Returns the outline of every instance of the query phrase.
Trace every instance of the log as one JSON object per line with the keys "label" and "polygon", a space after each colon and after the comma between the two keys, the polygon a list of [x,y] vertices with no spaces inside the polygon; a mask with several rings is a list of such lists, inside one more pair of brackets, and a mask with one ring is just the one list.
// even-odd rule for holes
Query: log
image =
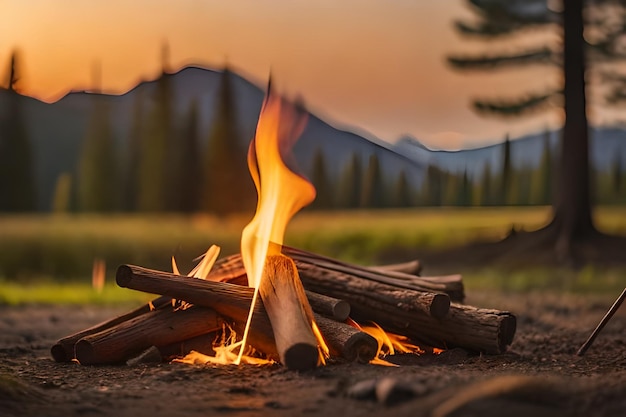
{"label": "log", "polygon": [[65,337],[57,341],[51,348],[51,355],[56,362],[69,362],[75,358],[74,353],[74,347],[77,341],[86,336],[94,334],[110,328],[129,320],[149,312],[154,309],[158,309],[171,304],[171,298],[162,296],[151,302],[127,313],[103,322],[86,329]]}
{"label": "log", "polygon": [[75,357],[82,365],[111,364],[123,362],[137,355],[151,346],[166,345],[184,340],[220,329],[223,325],[215,311],[211,309],[195,306],[183,310],[181,309],[176,310],[164,308],[146,313],[94,334],[83,337],[75,344]]}
{"label": "log", "polygon": [[343,322],[349,317],[350,311],[350,304],[344,300],[339,299],[310,291],[305,291],[308,300],[313,310],[321,315],[332,319],[336,321]]}
{"label": "log", "polygon": [[418,343],[422,343],[433,347],[444,348],[461,347],[468,350],[489,354],[499,354],[504,353],[512,342],[516,331],[516,318],[511,312],[489,309],[485,309],[459,304],[451,304],[449,313],[445,318],[437,319],[424,315],[411,318],[380,310],[374,310],[356,303],[351,303],[352,311],[352,317],[357,320],[373,320],[386,330],[403,334]]}
{"label": "log", "polygon": [[207,355],[214,355],[215,353],[213,348],[220,332],[221,331],[217,331],[204,334],[188,339],[182,341],[160,346],[157,347],[162,357],[168,360],[183,357],[193,351],[195,351]]}
{"label": "log", "polygon": [[[390,285],[398,288],[423,292],[438,292],[447,294],[451,301],[462,302],[464,298],[464,288],[461,275],[454,275],[431,277],[422,277],[394,271],[383,271],[350,264],[329,258],[296,249],[283,246],[284,253],[293,258],[298,268],[301,278],[309,277],[313,279],[333,273],[337,273],[349,275],[356,279],[375,282]],[[217,261],[210,275],[212,280],[243,284],[247,283],[242,260],[240,254],[234,254]],[[303,285],[308,289],[304,280]]]}
{"label": "log", "polygon": [[295,264],[291,259],[283,255],[270,255],[266,259],[261,280],[259,286],[259,293],[272,326],[276,347],[280,358],[280,362],[289,369],[303,371],[313,369],[317,366],[319,355],[317,344],[317,340],[312,328],[313,312],[308,302],[304,289],[301,284]]}
{"label": "log", "polygon": [[351,362],[367,363],[376,357],[378,350],[378,342],[374,337],[356,328],[345,323],[339,322],[317,315],[316,316],[316,321],[320,329],[324,329],[323,334],[324,338],[327,343],[330,350],[331,357],[340,357]]}
{"label": "log", "polygon": [[440,318],[445,316],[449,312],[450,300],[446,294],[440,293],[425,292],[402,288],[379,282],[361,279],[349,274],[319,268],[311,264],[296,262],[304,286],[309,290],[337,298],[343,298],[352,306],[353,302],[357,302],[364,306],[368,306],[374,309],[380,309],[406,316],[415,315],[425,315]]}
{"label": "log", "polygon": [[420,260],[413,260],[401,263],[372,266],[369,267],[369,268],[376,271],[389,272],[398,272],[412,275],[419,276],[422,270],[422,266]]}
{"label": "log", "polygon": [[[455,304],[451,305],[449,314],[445,318],[436,319],[421,311],[407,312],[380,302],[377,309],[370,304],[361,303],[359,296],[349,300],[353,318],[364,321],[373,320],[387,329],[427,343],[431,346],[443,348],[455,346],[487,353],[502,353],[512,341],[515,331],[515,317],[510,312],[481,309]],[[225,283],[186,278],[167,273],[129,265],[122,265],[118,269],[116,278],[119,286],[142,291],[162,294],[196,304],[215,308],[218,313],[230,317],[236,321],[245,321],[253,292],[252,288]],[[267,339],[267,329],[272,329],[261,302],[255,309],[251,330],[258,329],[258,333]],[[250,344],[267,354],[267,349],[260,346],[258,341],[254,341],[251,333]],[[320,325],[323,335],[328,331]],[[270,339],[273,333],[269,331]],[[373,303],[371,297],[368,302]]]}

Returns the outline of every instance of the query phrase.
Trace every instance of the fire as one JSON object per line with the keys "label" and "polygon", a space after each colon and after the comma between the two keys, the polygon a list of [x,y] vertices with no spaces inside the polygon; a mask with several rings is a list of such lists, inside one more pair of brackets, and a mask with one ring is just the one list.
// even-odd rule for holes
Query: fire
{"label": "fire", "polygon": [[388,355],[393,355],[397,353],[408,353],[421,354],[425,352],[418,346],[409,342],[407,337],[388,332],[387,332],[377,324],[373,323],[370,325],[361,325],[349,318],[347,323],[374,337],[378,342],[378,352],[375,358],[370,363],[379,365],[390,366],[398,366],[382,359]]}
{"label": "fire", "polygon": [[[241,243],[241,252],[244,265],[248,278],[248,286],[255,288],[251,307],[242,341],[245,346],[254,306],[258,298],[260,281],[267,256],[280,254],[286,228],[289,221],[299,210],[313,201],[316,194],[314,186],[304,178],[293,172],[285,163],[285,157],[290,151],[292,146],[303,131],[307,121],[306,115],[284,99],[274,94],[270,90],[264,102],[258,122],[256,134],[250,145],[248,155],[248,166],[258,194],[257,209],[252,221],[243,229]],[[322,351],[328,350],[318,329],[315,334]],[[243,353],[241,349],[236,363],[239,363]],[[318,328],[313,323],[313,329]]]}

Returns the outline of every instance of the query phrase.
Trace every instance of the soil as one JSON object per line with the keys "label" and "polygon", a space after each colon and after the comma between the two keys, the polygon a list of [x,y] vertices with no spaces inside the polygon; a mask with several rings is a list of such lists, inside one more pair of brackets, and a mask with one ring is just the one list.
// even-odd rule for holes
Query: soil
{"label": "soil", "polygon": [[583,357],[574,354],[608,309],[618,294],[603,296],[483,293],[468,295],[467,304],[510,310],[518,317],[518,329],[514,342],[507,353],[495,356],[477,355],[459,348],[446,351],[439,355],[402,355],[390,359],[402,365],[397,367],[336,363],[308,372],[291,372],[279,366],[193,366],[175,363],[143,364],[132,366],[82,366],[76,363],[54,363],[48,351],[57,339],[129,310],[120,308],[89,306],[82,307],[29,305],[16,307],[0,306],[0,415],[5,416],[187,416],[219,415],[224,416],[362,416],[503,416],[626,416],[626,307],[620,309]]}

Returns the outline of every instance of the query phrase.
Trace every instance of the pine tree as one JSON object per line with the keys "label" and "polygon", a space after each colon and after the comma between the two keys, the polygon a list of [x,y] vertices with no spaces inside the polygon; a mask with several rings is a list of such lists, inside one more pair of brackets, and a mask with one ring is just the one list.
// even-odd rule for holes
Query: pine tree
{"label": "pine tree", "polygon": [[426,174],[421,191],[422,196],[421,199],[424,206],[440,206],[444,204],[446,174],[434,164],[429,164],[426,170]]}
{"label": "pine tree", "polygon": [[478,204],[482,206],[491,206],[494,204],[493,197],[493,184],[491,167],[488,161],[484,166],[481,178],[480,195],[480,199]]}
{"label": "pine tree", "polygon": [[339,207],[349,209],[358,208],[361,200],[362,172],[360,156],[356,153],[353,153],[349,161],[343,168],[339,183],[337,199]]}
{"label": "pine tree", "polygon": [[132,120],[129,135],[127,141],[127,148],[124,175],[124,180],[122,184],[123,190],[123,200],[122,209],[131,212],[138,210],[139,206],[140,182],[140,176],[139,176],[142,158],[142,148],[145,138],[145,108],[144,97],[141,90],[137,89],[133,106]]}
{"label": "pine tree", "polygon": [[89,123],[84,137],[77,177],[78,181],[78,210],[88,212],[110,212],[119,209],[119,191],[116,147],[110,117],[110,105],[104,100],[107,98],[95,94],[92,98],[92,109]]}
{"label": "pine tree", "polygon": [[509,203],[510,197],[510,191],[512,184],[511,178],[512,176],[511,151],[511,146],[510,142],[509,135],[507,134],[504,142],[502,156],[502,168],[500,182],[500,187],[498,199],[498,205],[505,205]]}
{"label": "pine tree", "polygon": [[172,201],[178,201],[178,191],[175,187],[178,183],[177,172],[171,172],[171,158],[174,148],[174,92],[172,84],[173,75],[167,72],[167,46],[165,45],[162,51],[162,74],[156,82],[152,106],[147,117],[145,134],[141,136],[141,157],[138,172],[139,182],[138,199],[138,209],[142,211],[164,212],[172,209]]}
{"label": "pine tree", "polygon": [[391,201],[391,207],[404,208],[411,207],[412,203],[411,192],[406,173],[403,169],[399,173],[393,188],[393,191]]}
{"label": "pine tree", "polygon": [[26,127],[26,122],[22,107],[23,103],[22,97],[17,90],[17,82],[19,82],[17,53],[14,51],[11,55],[8,81],[7,86],[7,110],[0,115],[0,212],[9,212],[32,211],[36,209],[36,192],[34,176],[34,160],[32,148]]}
{"label": "pine tree", "polygon": [[224,215],[235,212],[250,211],[254,210],[256,199],[256,193],[253,182],[249,175],[246,160],[246,149],[241,144],[237,124],[237,117],[233,80],[233,75],[229,69],[225,68],[222,73],[221,79],[217,95],[217,106],[214,119],[210,128],[207,152],[206,151],[203,194],[204,192],[203,204],[205,209],[217,215]]}
{"label": "pine tree", "polygon": [[185,213],[191,213],[199,211],[200,207],[202,187],[202,168],[200,156],[201,156],[199,132],[200,128],[199,123],[199,112],[197,100],[193,100],[190,106],[185,123],[182,130],[178,146],[175,153],[176,157],[173,167],[179,173],[176,177],[179,181],[177,187],[179,200],[176,205],[176,209]]}
{"label": "pine tree", "polygon": [[518,115],[543,108],[554,103],[562,104],[565,117],[558,159],[557,178],[553,203],[553,219],[547,227],[537,232],[550,235],[541,242],[552,241],[557,259],[570,260],[576,258],[573,247],[584,241],[599,235],[592,218],[589,148],[589,133],[586,106],[586,81],[593,78],[586,75],[588,59],[602,62],[603,77],[593,77],[609,82],[607,102],[626,100],[626,76],[609,72],[611,63],[620,63],[624,56],[621,46],[626,26],[626,4],[609,0],[588,1],[578,0],[562,1],[561,10],[550,9],[546,0],[511,1],[503,0],[483,1],[468,0],[478,19],[473,22],[457,22],[456,27],[460,32],[469,36],[490,39],[501,37],[512,37],[528,28],[561,28],[562,41],[515,52],[490,53],[479,56],[458,56],[448,58],[449,63],[458,69],[479,69],[488,70],[532,64],[561,65],[563,86],[550,86],[539,92],[534,92],[516,100],[476,100],[473,107],[480,112],[503,115]]}
{"label": "pine tree", "polygon": [[370,154],[368,165],[363,178],[363,183],[361,196],[360,207],[365,208],[381,208],[386,206],[386,199],[379,159],[376,154]]}
{"label": "pine tree", "polygon": [[313,158],[313,164],[311,177],[311,181],[316,189],[316,197],[310,207],[313,209],[326,210],[334,208],[334,191],[331,180],[328,175],[326,163],[322,149],[317,148]]}

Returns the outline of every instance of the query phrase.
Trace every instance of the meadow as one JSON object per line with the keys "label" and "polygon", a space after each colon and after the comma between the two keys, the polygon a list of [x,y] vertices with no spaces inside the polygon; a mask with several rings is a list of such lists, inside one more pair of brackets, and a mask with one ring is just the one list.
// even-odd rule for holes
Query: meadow
{"label": "meadow", "polygon": [[[171,270],[171,256],[175,257],[182,272],[190,270],[196,257],[213,244],[221,246],[223,256],[238,252],[241,232],[251,216],[235,216],[219,218],[204,215],[188,216],[160,215],[15,215],[0,217],[0,303],[43,302],[53,301],[106,303],[146,298],[142,295],[118,289],[112,284],[115,269],[121,263],[131,263],[153,268]],[[288,226],[285,244],[365,265],[393,262],[419,258],[420,251],[439,249],[479,239],[500,239],[512,228],[530,230],[542,227],[550,217],[549,207],[513,207],[508,208],[453,208],[328,212],[309,211],[298,214]],[[507,271],[486,267],[479,270],[462,270],[467,288],[524,291],[551,289],[573,291],[614,291],[625,286],[625,271],[589,266],[577,271],[535,268]],[[596,223],[601,230],[626,235],[626,207],[601,207],[596,210]],[[108,283],[101,293],[91,289],[91,272],[94,258],[106,261]]]}

